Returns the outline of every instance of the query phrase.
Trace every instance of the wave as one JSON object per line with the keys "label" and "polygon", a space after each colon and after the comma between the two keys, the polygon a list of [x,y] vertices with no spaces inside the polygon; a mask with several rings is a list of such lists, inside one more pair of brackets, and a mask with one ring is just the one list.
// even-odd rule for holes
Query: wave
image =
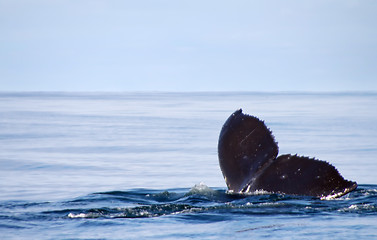
{"label": "wave", "polygon": [[[113,192],[95,193],[88,199],[90,202],[97,201],[101,202],[109,201],[118,207],[109,207],[109,204],[101,208],[77,209],[68,213],[67,217],[72,218],[135,218],[154,217],[174,215],[188,215],[193,216],[201,214],[231,216],[234,214],[251,215],[280,214],[299,214],[303,215],[314,214],[343,213],[366,214],[377,215],[377,186],[367,185],[362,185],[355,191],[340,198],[329,200],[321,200],[317,198],[309,197],[274,194],[265,194],[258,192],[254,195],[239,195],[229,194],[223,189],[211,188],[203,184],[198,184],[189,190],[185,189],[178,189],[162,191],[141,190],[137,190],[126,192]],[[122,207],[122,204],[130,204],[130,206]]]}
{"label": "wave", "polygon": [[[24,226],[18,223],[36,219],[50,221],[55,219],[85,219],[102,218],[106,219],[123,218],[139,218],[170,217],[184,219],[212,221],[222,221],[232,219],[237,216],[254,215],[317,215],[340,214],[377,215],[377,185],[362,185],[356,190],[342,197],[332,200],[321,200],[317,198],[276,194],[264,194],[259,192],[254,195],[242,195],[228,194],[224,188],[211,188],[203,184],[199,184],[189,189],[178,189],[160,190],[136,189],[129,191],[115,191],[95,193],[74,199],[58,202],[1,202],[0,207],[1,214],[0,219],[0,228],[20,228]],[[2,220],[6,220],[6,224],[1,224]]]}

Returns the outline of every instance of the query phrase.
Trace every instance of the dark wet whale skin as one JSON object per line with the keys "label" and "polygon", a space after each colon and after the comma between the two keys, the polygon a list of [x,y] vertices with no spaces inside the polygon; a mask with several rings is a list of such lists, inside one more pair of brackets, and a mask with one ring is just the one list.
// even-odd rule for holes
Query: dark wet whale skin
{"label": "dark wet whale skin", "polygon": [[220,167],[229,190],[236,193],[244,193],[253,192],[257,190],[263,190],[268,192],[297,195],[303,195],[324,198],[329,196],[338,197],[343,195],[357,188],[356,182],[345,180],[338,172],[335,167],[326,162],[311,158],[288,154],[277,157],[278,153],[278,146],[271,132],[262,121],[255,117],[243,114],[241,109],[233,113],[224,124],[220,133],[218,145],[218,152]]}

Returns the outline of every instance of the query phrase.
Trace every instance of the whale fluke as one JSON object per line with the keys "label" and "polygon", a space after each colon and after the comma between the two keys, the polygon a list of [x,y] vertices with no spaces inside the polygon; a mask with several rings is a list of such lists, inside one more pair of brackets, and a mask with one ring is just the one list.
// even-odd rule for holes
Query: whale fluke
{"label": "whale fluke", "polygon": [[218,152],[220,167],[229,191],[237,193],[244,193],[253,192],[259,190],[275,193],[312,196],[322,198],[328,198],[339,197],[357,188],[356,182],[345,180],[338,172],[335,167],[324,161],[306,157],[294,155],[282,155],[278,157],[278,146],[271,132],[262,121],[255,117],[247,115],[242,113],[242,108],[233,113],[224,124],[220,133],[218,145]]}

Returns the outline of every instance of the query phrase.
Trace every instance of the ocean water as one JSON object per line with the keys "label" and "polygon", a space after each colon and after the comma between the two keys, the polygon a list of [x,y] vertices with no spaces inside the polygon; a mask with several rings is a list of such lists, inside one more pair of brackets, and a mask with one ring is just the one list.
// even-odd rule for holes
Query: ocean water
{"label": "ocean water", "polygon": [[[197,93],[63,93],[59,92],[37,93],[12,93],[2,92],[0,96],[0,239],[237,239],[241,238],[300,239],[377,239],[377,93],[255,93],[251,92]],[[231,113],[240,108],[245,112],[263,119],[274,135],[279,145],[279,154],[292,153],[328,161],[335,166],[346,179],[357,181],[359,185],[356,191],[334,200],[321,200],[309,197],[272,194],[258,194],[247,196],[227,195],[225,183],[218,164],[217,153],[217,141],[222,125]]]}

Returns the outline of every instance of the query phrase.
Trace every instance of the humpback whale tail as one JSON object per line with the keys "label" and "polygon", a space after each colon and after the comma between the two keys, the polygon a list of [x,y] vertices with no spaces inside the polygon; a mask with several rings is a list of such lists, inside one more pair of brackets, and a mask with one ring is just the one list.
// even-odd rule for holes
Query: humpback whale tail
{"label": "humpback whale tail", "polygon": [[339,197],[353,191],[357,186],[356,182],[345,180],[338,172],[335,167],[324,161],[314,159],[290,154],[278,156],[278,146],[271,132],[262,121],[255,117],[247,115],[242,113],[242,108],[233,113],[227,120],[223,126],[219,136],[218,149],[219,162],[225,181],[230,192],[243,193],[252,192],[260,190],[276,193],[312,196],[323,199]]}

